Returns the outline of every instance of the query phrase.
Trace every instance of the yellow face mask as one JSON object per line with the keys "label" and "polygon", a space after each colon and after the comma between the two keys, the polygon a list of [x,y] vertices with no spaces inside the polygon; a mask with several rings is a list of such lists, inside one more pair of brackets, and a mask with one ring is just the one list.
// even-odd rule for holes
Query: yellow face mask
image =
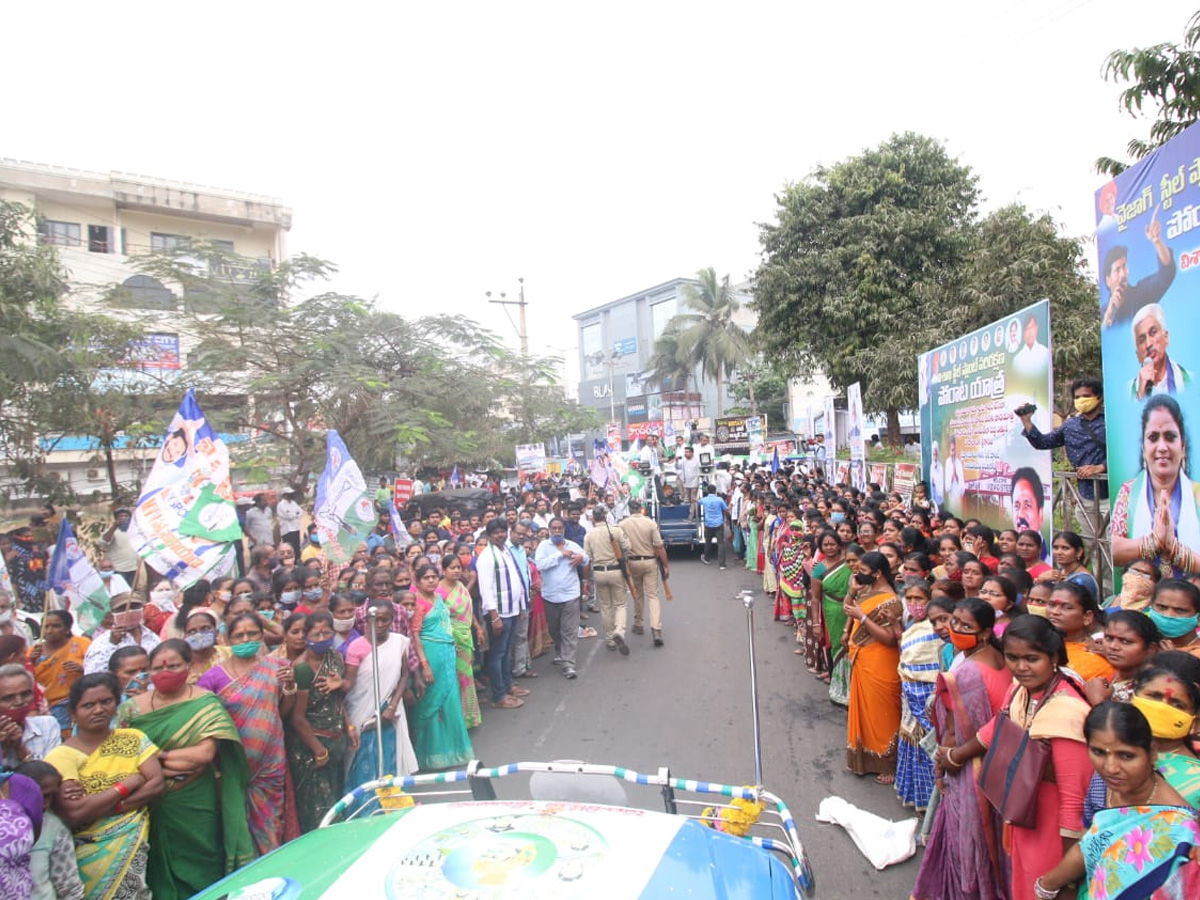
{"label": "yellow face mask", "polygon": [[1077,412],[1084,415],[1089,414],[1095,410],[1101,402],[1099,398],[1083,396],[1074,398],[1074,406]]}
{"label": "yellow face mask", "polygon": [[1143,713],[1151,728],[1154,737],[1161,740],[1180,740],[1190,733],[1195,718],[1163,702],[1137,696],[1133,696],[1132,705]]}

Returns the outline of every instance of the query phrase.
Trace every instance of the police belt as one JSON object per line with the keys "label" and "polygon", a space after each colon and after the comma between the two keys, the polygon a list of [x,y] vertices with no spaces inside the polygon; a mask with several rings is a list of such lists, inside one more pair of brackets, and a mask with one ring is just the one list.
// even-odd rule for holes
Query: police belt
{"label": "police belt", "polygon": [[612,571],[620,569],[620,565],[616,564],[610,565],[593,565],[592,567],[594,571]]}
{"label": "police belt", "polygon": [[656,557],[652,555],[648,556],[641,556],[631,555],[627,558],[632,561],[641,561],[652,560],[656,558]]}

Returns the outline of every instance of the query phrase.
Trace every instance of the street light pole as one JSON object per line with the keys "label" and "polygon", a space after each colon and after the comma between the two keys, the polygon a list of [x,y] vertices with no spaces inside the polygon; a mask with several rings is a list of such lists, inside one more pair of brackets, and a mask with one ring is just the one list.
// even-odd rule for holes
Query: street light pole
{"label": "street light pole", "polygon": [[526,318],[526,303],[523,284],[523,277],[519,277],[519,299],[515,301],[507,301],[505,292],[499,292],[499,299],[492,299],[492,291],[484,292],[489,302],[504,305],[515,305],[519,307],[519,324],[518,335],[520,340],[521,352],[523,356],[528,357],[529,351]]}

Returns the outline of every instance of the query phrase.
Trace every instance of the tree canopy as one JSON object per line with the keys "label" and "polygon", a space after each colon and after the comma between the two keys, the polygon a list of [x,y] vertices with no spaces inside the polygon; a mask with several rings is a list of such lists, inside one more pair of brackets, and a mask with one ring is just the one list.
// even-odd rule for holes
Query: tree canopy
{"label": "tree canopy", "polygon": [[700,369],[702,377],[715,380],[717,393],[717,416],[722,414],[724,380],[731,376],[735,368],[746,359],[749,351],[749,339],[747,333],[733,320],[741,305],[731,289],[729,275],[719,279],[714,269],[709,267],[697,272],[698,285],[684,285],[682,293],[685,308],[690,311],[677,314],[672,320],[679,328],[679,353]]}
{"label": "tree canopy", "polygon": [[940,144],[925,137],[905,133],[860,156],[815,171],[808,181],[787,186],[777,200],[776,221],[761,226],[762,261],[755,275],[756,343],[787,377],[806,377],[819,368],[837,390],[861,381],[866,411],[888,414],[890,438],[899,438],[898,412],[917,408],[914,361],[919,353],[1046,297],[1051,298],[1057,371],[1091,375],[1100,369],[1094,285],[1085,273],[1083,244],[1061,234],[1049,215],[1033,216],[1021,206],[1008,206],[979,219],[976,179],[970,168],[950,158]]}
{"label": "tree canopy", "polygon": [[[1147,139],[1134,138],[1125,149],[1133,162],[1166,143],[1200,118],[1200,11],[1188,21],[1182,44],[1161,43],[1150,47],[1113,51],[1107,58],[1102,72],[1107,81],[1129,83],[1119,96],[1119,104],[1129,115],[1139,119],[1151,111],[1153,118]],[[1099,173],[1116,176],[1132,163],[1105,156],[1098,159],[1095,164]]]}

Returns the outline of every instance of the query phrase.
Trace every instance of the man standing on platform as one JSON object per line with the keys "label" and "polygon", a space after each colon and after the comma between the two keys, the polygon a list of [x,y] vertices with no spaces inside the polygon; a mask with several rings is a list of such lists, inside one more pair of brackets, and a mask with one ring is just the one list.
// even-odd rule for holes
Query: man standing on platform
{"label": "man standing on platform", "polygon": [[644,634],[644,614],[648,611],[654,647],[663,647],[659,569],[660,565],[663,577],[669,577],[669,562],[658,525],[654,520],[644,515],[642,503],[638,498],[632,498],[628,501],[630,516],[622,521],[622,526],[630,545],[628,568],[634,593],[634,624],[632,629],[634,634]]}

